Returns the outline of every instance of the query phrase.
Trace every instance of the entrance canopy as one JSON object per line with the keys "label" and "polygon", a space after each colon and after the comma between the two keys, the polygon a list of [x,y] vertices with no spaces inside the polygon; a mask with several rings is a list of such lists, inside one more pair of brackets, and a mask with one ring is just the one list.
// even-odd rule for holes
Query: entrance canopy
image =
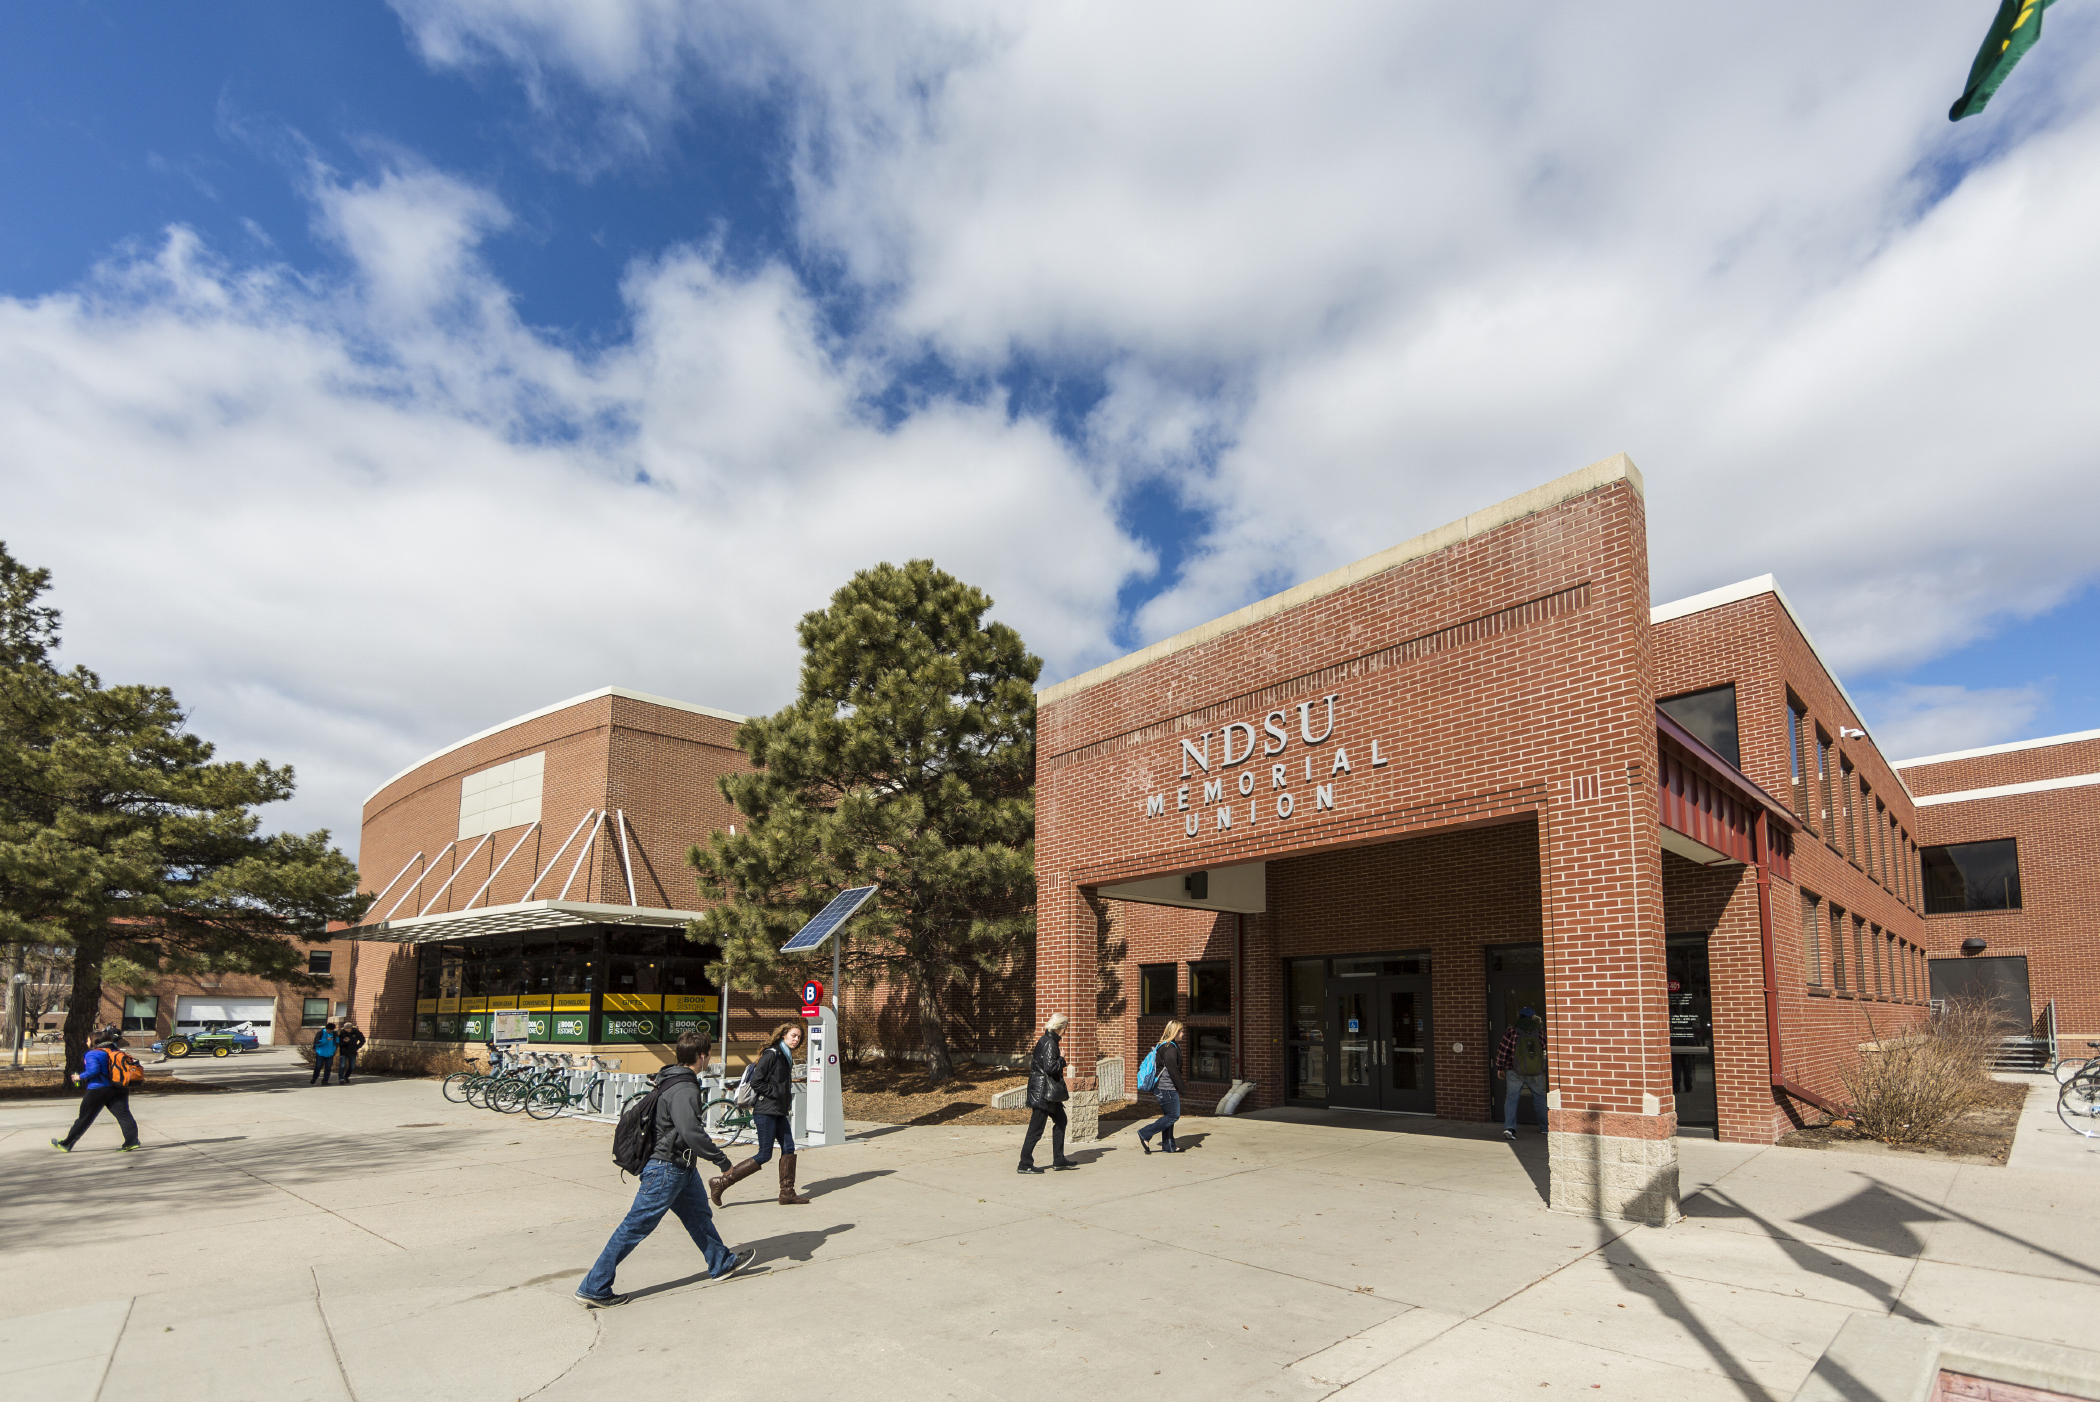
{"label": "entrance canopy", "polygon": [[544,900],[373,923],[336,932],[336,937],[410,944],[465,940],[477,937],[581,925],[627,925],[649,927],[682,926],[700,918],[701,913],[660,908],[553,900]]}
{"label": "entrance canopy", "polygon": [[1765,864],[1780,878],[1790,880],[1788,835],[1803,827],[1798,817],[1668,715],[1658,709],[1658,814],[1663,848],[1702,866],[1758,864],[1756,832],[1758,815],[1762,812],[1772,833]]}

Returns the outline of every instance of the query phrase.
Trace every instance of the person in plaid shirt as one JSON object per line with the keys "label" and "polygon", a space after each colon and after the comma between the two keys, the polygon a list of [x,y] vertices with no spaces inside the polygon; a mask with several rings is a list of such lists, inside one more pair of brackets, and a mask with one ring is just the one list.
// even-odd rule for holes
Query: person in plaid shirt
{"label": "person in plaid shirt", "polygon": [[1517,1110],[1521,1093],[1528,1089],[1533,1097],[1533,1111],[1542,1133],[1546,1125],[1546,1059],[1547,1039],[1545,1027],[1531,1006],[1520,1008],[1518,1019],[1506,1029],[1498,1045],[1494,1064],[1496,1073],[1505,1079],[1505,1137],[1514,1141]]}

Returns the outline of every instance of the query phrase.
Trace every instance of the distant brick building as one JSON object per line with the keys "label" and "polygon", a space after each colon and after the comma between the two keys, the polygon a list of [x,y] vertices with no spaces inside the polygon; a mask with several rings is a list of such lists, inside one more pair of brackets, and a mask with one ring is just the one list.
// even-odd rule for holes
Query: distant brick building
{"label": "distant brick building", "polygon": [[2067,1055],[2090,1055],[2088,1043],[2100,1042],[2100,853],[2100,730],[1904,760],[1897,767],[1918,797],[1927,939],[1934,996],[1965,994],[1997,997],[2013,1016],[2029,1021],[2045,1043],[2053,1035]]}

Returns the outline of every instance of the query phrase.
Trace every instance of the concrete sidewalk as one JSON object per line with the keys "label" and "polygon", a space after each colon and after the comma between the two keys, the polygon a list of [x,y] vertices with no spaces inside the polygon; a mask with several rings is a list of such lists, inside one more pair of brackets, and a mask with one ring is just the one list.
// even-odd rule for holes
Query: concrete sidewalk
{"label": "concrete sidewalk", "polygon": [[2030,1086],[2008,1157],[2008,1166],[2017,1169],[2083,1173],[2100,1180],[2100,1139],[2086,1138],[2067,1127],[2057,1113],[2057,1100],[2061,1087],[2051,1074],[2027,1075],[2000,1074],[1998,1079]]}
{"label": "concrete sidewalk", "polygon": [[865,1128],[845,1147],[808,1152],[802,1177],[813,1206],[780,1208],[752,1178],[718,1219],[727,1240],[759,1248],[761,1268],[743,1280],[705,1284],[691,1243],[670,1221],[622,1267],[623,1310],[584,1311],[569,1296],[632,1196],[611,1165],[606,1126],[499,1116],[442,1101],[434,1083],[379,1080],[317,1089],[287,1081],[270,1089],[138,1101],[149,1153],[118,1156],[106,1125],[64,1157],[44,1142],[71,1120],[70,1102],[0,1102],[0,1395],[47,1399],[581,1399],[673,1387],[721,1392],[833,1385],[860,1399],[1214,1396],[1365,1399],[1535,1396],[1543,1386],[1634,1398],[1788,1398],[1855,1312],[2079,1345],[2100,1315],[2100,1176],[1681,1141],[1688,1220],[1670,1229],[1624,1229],[1546,1211],[1542,1142],[1503,1143],[1494,1127],[1344,1115],[1185,1121],[1185,1156],[1140,1155],[1127,1124],[1081,1154],[1081,1172],[1016,1176],[1017,1128]]}

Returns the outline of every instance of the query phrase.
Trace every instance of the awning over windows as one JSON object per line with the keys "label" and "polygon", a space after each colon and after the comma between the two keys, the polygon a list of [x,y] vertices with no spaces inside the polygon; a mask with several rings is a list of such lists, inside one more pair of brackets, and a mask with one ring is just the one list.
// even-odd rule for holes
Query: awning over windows
{"label": "awning over windows", "polygon": [[546,900],[377,922],[337,931],[332,938],[408,943],[469,940],[478,937],[581,925],[682,926],[701,917],[699,912],[637,906]]}
{"label": "awning over windows", "polygon": [[1658,800],[1663,848],[1702,865],[1755,864],[1758,860],[1756,829],[1759,812],[1764,812],[1771,839],[1768,866],[1774,875],[1790,880],[1791,834],[1802,826],[1795,815],[1662,711],[1658,710]]}

